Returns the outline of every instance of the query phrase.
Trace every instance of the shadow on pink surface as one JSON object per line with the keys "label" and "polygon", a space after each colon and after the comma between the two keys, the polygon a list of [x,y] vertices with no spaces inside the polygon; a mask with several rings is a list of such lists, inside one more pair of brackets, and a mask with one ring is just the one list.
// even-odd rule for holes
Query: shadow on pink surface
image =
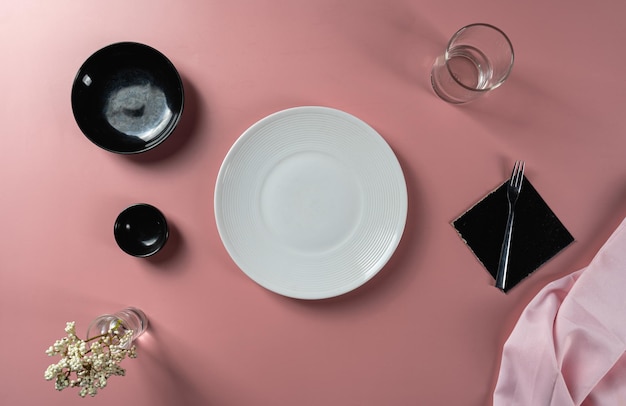
{"label": "shadow on pink surface", "polygon": [[610,134],[615,131],[605,122],[598,119],[597,115],[586,110],[573,98],[564,97],[565,89],[559,89],[547,79],[537,79],[541,74],[525,71],[521,72],[522,67],[516,66],[508,80],[499,88],[473,103],[457,106],[473,120],[486,127],[501,140],[536,145],[547,151],[563,152],[563,136],[573,145],[588,143],[587,131],[580,131],[584,128],[599,134]]}
{"label": "shadow on pink surface", "polygon": [[169,235],[168,239],[162,250],[153,256],[146,258],[148,262],[158,268],[166,269],[170,271],[177,271],[183,268],[181,267],[176,267],[175,263],[183,258],[186,250],[184,238],[178,227],[173,223],[171,219],[168,219]]}
{"label": "shadow on pink surface", "polygon": [[196,358],[193,354],[189,354],[184,344],[180,343],[177,337],[167,333],[160,327],[151,322],[149,329],[138,341],[138,360],[141,356],[140,369],[137,373],[144,377],[145,383],[151,388],[147,392],[152,394],[153,398],[145,404],[168,406],[172,405],[209,406],[213,404],[206,396],[207,388],[200,388],[192,382],[191,375],[195,374],[202,370],[200,367],[194,368],[188,361]]}

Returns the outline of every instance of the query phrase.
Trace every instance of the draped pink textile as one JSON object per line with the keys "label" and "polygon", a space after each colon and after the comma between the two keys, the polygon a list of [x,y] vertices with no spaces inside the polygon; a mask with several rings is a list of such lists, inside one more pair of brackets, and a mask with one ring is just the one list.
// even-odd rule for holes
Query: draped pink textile
{"label": "draped pink textile", "polygon": [[494,405],[499,406],[523,405],[527,406],[614,405],[626,405],[626,218],[597,254],[587,267],[551,283],[541,290],[526,308],[504,346],[500,371],[494,394]]}

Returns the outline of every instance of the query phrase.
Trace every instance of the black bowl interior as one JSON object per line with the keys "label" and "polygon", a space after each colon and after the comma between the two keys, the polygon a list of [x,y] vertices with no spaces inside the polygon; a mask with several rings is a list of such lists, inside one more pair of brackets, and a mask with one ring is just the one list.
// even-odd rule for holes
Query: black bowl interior
{"label": "black bowl interior", "polygon": [[114,227],[114,234],[116,242],[123,251],[133,256],[140,257],[146,257],[154,254],[160,250],[166,242],[169,234],[166,220],[163,214],[156,208],[150,205],[141,203],[131,206],[120,213],[115,222]]}
{"label": "black bowl interior", "polygon": [[97,51],[86,60],[79,70],[73,84],[71,98],[73,113],[78,126],[88,139],[103,149],[116,153],[129,154],[144,152],[160,144],[172,133],[182,115],[184,96],[182,80],[173,64],[160,52],[146,45],[132,42],[123,42],[110,45]]}

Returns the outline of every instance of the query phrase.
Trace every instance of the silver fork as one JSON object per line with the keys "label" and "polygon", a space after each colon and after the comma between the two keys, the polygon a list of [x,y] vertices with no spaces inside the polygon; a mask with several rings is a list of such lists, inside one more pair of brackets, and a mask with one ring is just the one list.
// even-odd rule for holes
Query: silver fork
{"label": "silver fork", "polygon": [[509,261],[509,256],[512,237],[512,231],[514,219],[515,208],[521,189],[524,177],[524,171],[525,165],[524,161],[516,161],[512,173],[510,180],[507,185],[508,215],[503,242],[502,244],[495,285],[499,289],[504,290],[506,285]]}

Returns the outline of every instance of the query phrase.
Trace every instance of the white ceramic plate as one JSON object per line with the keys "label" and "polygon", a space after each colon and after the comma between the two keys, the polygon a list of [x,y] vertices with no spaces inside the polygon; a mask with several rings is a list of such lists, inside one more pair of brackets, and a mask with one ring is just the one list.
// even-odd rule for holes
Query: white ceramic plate
{"label": "white ceramic plate", "polygon": [[398,245],[405,226],[407,211],[407,190],[402,170],[394,153],[385,141],[373,128],[350,114],[326,107],[298,107],[281,111],[264,118],[247,129],[230,149],[220,169],[215,189],[215,212],[218,231],[229,254],[242,271],[260,285],[278,294],[301,299],[321,299],[344,294],[366,283],[386,264]]}

